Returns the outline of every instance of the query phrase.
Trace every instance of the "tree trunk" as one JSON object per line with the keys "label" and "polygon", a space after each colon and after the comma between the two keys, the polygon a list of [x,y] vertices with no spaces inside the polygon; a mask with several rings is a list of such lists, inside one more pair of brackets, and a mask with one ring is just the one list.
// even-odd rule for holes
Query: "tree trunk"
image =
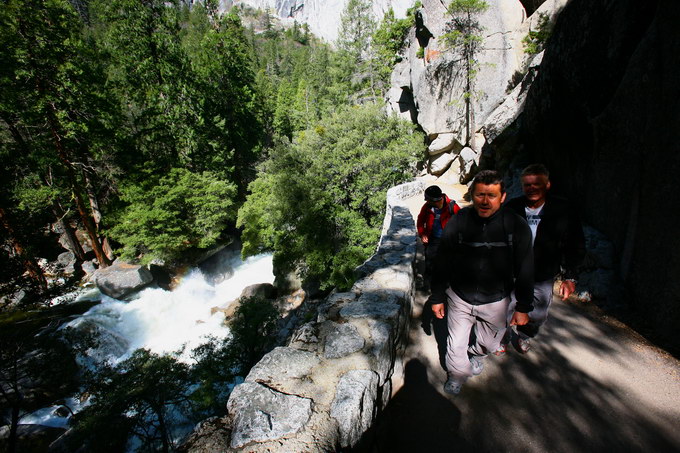
{"label": "tree trunk", "polygon": [[13,247],[18,256],[23,260],[25,269],[33,280],[37,283],[42,290],[47,290],[47,282],[43,272],[33,257],[29,256],[26,252],[24,247],[16,236],[15,231],[10,222],[4,209],[5,208],[0,207],[0,222],[7,232]]}
{"label": "tree trunk", "polygon": [[10,429],[8,439],[7,453],[15,453],[17,450],[17,435],[20,410],[19,405],[12,406]]}
{"label": "tree trunk", "polygon": [[[95,223],[97,234],[102,230],[102,217],[98,201],[91,178],[87,170],[83,170],[83,176],[85,180],[85,185],[93,218]],[[107,238],[105,236],[102,240],[102,248],[107,257],[112,261],[114,257],[114,253]]]}
{"label": "tree trunk", "polygon": [[168,434],[167,427],[165,421],[163,407],[155,409],[157,414],[159,422],[159,429],[163,447],[162,448],[162,452],[167,453],[170,451],[170,443],[168,438]]}
{"label": "tree trunk", "polygon": [[52,211],[65,235],[67,241],[70,249],[79,261],[85,261],[85,253],[80,243],[74,230],[68,222],[64,219],[65,215],[60,205],[55,201],[52,206]]}
{"label": "tree trunk", "polygon": [[74,197],[79,214],[90,239],[92,244],[93,250],[101,268],[108,267],[111,263],[111,261],[105,253],[99,239],[95,225],[88,213],[84,203],[74,174],[71,167],[68,172]]}
{"label": "tree trunk", "polygon": [[77,180],[73,166],[61,141],[61,137],[58,131],[56,114],[54,105],[50,105],[50,109],[48,113],[48,122],[54,140],[58,155],[60,159],[66,168],[68,177],[76,205],[81,219],[91,241],[94,252],[100,267],[108,267],[111,263],[111,261],[104,252],[95,227],[94,223],[88,213],[82,198],[80,190],[80,186]]}
{"label": "tree trunk", "polygon": [[100,212],[98,200],[95,193],[91,178],[87,170],[82,171],[85,183],[85,187],[89,202],[92,213],[92,217],[98,230],[101,222],[102,217]]}

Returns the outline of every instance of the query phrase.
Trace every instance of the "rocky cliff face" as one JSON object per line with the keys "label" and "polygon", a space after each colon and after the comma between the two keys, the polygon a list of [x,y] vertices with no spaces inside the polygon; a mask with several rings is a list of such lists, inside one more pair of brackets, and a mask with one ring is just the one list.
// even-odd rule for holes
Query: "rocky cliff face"
{"label": "rocky cliff face", "polygon": [[[223,0],[221,5],[225,8],[240,4],[250,6],[254,8],[271,11],[284,21],[295,21],[308,24],[314,34],[326,40],[331,42],[336,40],[340,26],[340,18],[348,0],[245,0],[241,1],[235,0]],[[394,10],[396,17],[405,18],[406,9],[413,5],[414,0],[375,0],[371,2],[374,15],[377,21],[382,19],[386,11],[390,8]]]}
{"label": "rocky cliff face", "polygon": [[551,170],[554,187],[581,201],[585,219],[613,240],[619,257],[619,272],[625,283],[625,294],[630,305],[670,346],[680,347],[675,331],[680,321],[680,202],[677,185],[680,168],[680,43],[676,27],[680,20],[680,3],[672,0],[572,0],[559,17],[538,75],[528,94],[523,119],[523,142],[530,160],[544,162]]}
{"label": "rocky cliff face", "polygon": [[[390,109],[401,116],[415,120],[428,135],[430,160],[428,170],[435,175],[443,174],[452,163],[460,163],[454,170],[464,174],[470,171],[473,162],[478,162],[480,153],[487,141],[495,139],[499,132],[494,131],[488,139],[486,131],[505,127],[519,116],[527,87],[509,97],[506,91],[516,74],[524,72],[530,64],[521,41],[531,29],[535,29],[539,14],[555,17],[567,0],[548,0],[528,19],[523,4],[518,0],[501,0],[488,3],[488,9],[477,16],[481,30],[482,46],[474,57],[477,64],[470,93],[470,115],[465,102],[466,82],[465,58],[450,48],[443,40],[443,35],[449,30],[451,18],[446,13],[447,2],[436,0],[424,0],[416,16],[416,27],[410,33],[402,62],[398,64],[393,72],[388,100]],[[502,106],[503,113],[497,112],[507,97],[515,99]],[[501,119],[504,124],[496,124]]]}

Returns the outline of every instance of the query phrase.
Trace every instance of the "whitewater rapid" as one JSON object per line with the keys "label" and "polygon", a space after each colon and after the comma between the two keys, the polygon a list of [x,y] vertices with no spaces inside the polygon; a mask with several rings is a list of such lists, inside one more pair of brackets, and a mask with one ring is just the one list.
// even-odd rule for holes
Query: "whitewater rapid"
{"label": "whitewater rapid", "polygon": [[88,352],[90,364],[96,366],[96,362],[105,361],[114,364],[126,359],[137,349],[144,348],[158,354],[169,354],[184,349],[179,356],[180,360],[191,363],[190,353],[192,349],[204,343],[211,337],[220,339],[229,336],[229,330],[224,324],[224,313],[214,308],[226,308],[228,303],[238,298],[245,287],[258,283],[273,283],[274,279],[271,254],[258,255],[242,261],[236,252],[226,259],[224,273],[228,278],[216,284],[196,268],[186,275],[175,289],[169,291],[158,288],[144,289],[133,301],[125,302],[102,295],[102,302],[65,326],[95,333],[100,345]]}

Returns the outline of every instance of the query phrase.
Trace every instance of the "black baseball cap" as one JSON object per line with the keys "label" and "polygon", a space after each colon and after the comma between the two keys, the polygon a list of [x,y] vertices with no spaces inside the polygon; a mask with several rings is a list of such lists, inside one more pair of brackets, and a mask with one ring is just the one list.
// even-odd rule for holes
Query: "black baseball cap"
{"label": "black baseball cap", "polygon": [[442,191],[439,186],[433,185],[428,187],[425,191],[425,200],[430,201],[438,201],[442,199]]}

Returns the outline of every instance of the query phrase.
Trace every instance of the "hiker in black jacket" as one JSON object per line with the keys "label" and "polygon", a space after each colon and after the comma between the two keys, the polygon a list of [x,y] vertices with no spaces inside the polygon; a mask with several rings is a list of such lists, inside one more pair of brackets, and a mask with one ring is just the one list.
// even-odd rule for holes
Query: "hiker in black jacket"
{"label": "hiker in black jacket", "polygon": [[578,214],[564,199],[550,196],[548,192],[551,186],[547,168],[540,164],[533,164],[524,169],[521,175],[522,189],[525,195],[511,200],[506,204],[506,208],[515,212],[527,221],[532,231],[534,258],[534,309],[529,313],[530,323],[517,327],[519,351],[525,353],[530,350],[530,339],[536,336],[541,325],[546,321],[553,294],[554,281],[563,267],[562,280],[559,291],[559,296],[565,299],[575,291],[577,268],[581,263],[585,254],[585,244],[583,231]]}
{"label": "hiker in black jacket", "polygon": [[445,315],[444,303],[447,304],[447,326],[448,330],[446,364],[448,377],[443,390],[454,395],[459,393],[463,384],[469,377],[481,373],[483,366],[482,360],[485,355],[498,349],[507,327],[507,317],[511,291],[515,290],[517,301],[516,310],[511,319],[510,325],[523,325],[529,321],[527,313],[531,311],[533,298],[533,256],[531,246],[531,233],[526,223],[512,211],[501,209],[501,205],[505,198],[502,179],[498,172],[486,170],[476,176],[472,184],[472,207],[463,208],[449,220],[444,230],[433,268],[430,303],[435,317],[443,319]]}

